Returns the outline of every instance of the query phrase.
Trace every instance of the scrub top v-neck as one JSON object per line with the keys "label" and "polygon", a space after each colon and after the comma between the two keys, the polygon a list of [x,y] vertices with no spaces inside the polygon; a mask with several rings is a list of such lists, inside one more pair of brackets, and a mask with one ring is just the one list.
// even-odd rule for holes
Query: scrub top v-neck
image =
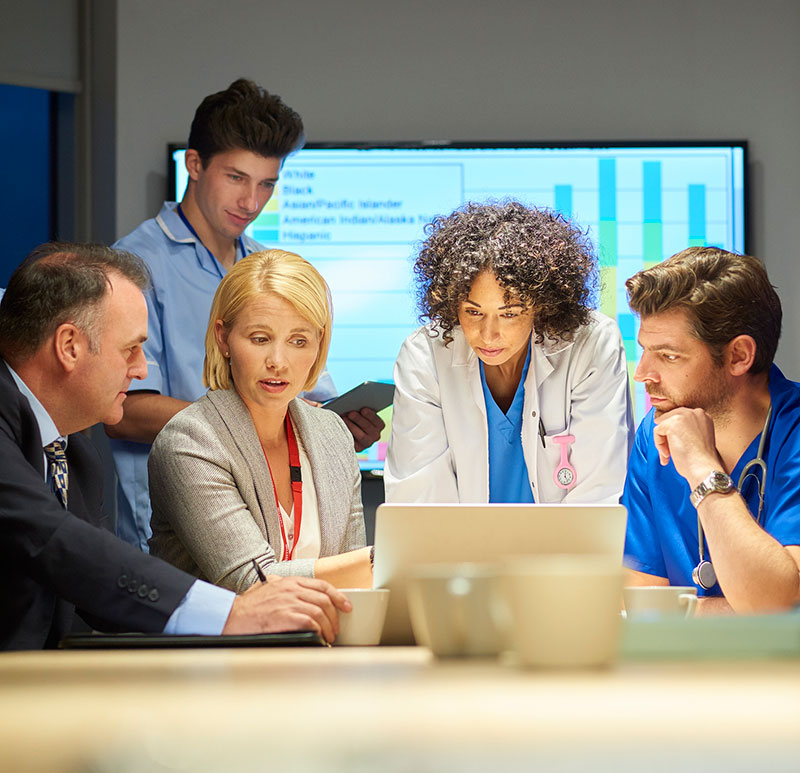
{"label": "scrub top v-neck", "polygon": [[524,385],[530,364],[531,349],[529,344],[523,370],[511,405],[505,414],[497,404],[486,383],[484,364],[480,361],[480,372],[486,410],[488,430],[489,484],[489,503],[533,503],[534,499],[522,446],[522,421],[524,398]]}

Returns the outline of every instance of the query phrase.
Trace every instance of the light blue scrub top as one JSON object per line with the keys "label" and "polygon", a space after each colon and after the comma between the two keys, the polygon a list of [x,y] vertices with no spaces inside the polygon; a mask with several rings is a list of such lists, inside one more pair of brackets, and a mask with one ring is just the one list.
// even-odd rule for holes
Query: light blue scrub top
{"label": "light blue scrub top", "polygon": [[[205,350],[205,335],[214,294],[226,271],[207,248],[194,236],[178,214],[176,202],[165,202],[156,218],[147,220],[113,246],[141,256],[152,273],[152,288],[146,294],[148,310],[148,339],[143,346],[149,373],[144,380],[132,382],[130,391],[150,391],[192,402],[205,393],[202,378]],[[147,459],[151,444],[111,439],[111,447],[119,481],[117,493],[117,535],[148,552],[147,541],[151,535]],[[304,395],[322,402],[335,396],[336,391],[329,374],[325,370],[313,391]],[[241,242],[247,254],[263,249],[263,245],[244,235]]]}
{"label": "light blue scrub top", "polygon": [[534,499],[522,446],[522,420],[524,397],[524,385],[531,359],[530,343],[520,380],[508,413],[504,413],[496,403],[486,383],[483,363],[480,362],[481,381],[486,408],[488,431],[489,485],[489,503],[533,503]]}

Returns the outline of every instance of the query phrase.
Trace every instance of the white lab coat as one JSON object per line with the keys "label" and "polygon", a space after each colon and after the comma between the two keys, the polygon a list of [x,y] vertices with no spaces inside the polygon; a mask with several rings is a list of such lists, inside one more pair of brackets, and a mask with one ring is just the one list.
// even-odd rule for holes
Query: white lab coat
{"label": "white lab coat", "polygon": [[[617,503],[622,493],[634,431],[625,352],[616,322],[594,311],[590,324],[579,328],[572,342],[546,340],[532,346],[532,359],[524,386],[522,445],[534,498],[537,503]],[[391,437],[385,467],[385,486],[387,502],[489,502],[488,426],[478,359],[458,326],[453,331],[454,341],[446,347],[440,337],[431,337],[427,326],[416,330],[403,344],[394,369],[395,390]],[[568,491],[557,486],[553,478],[562,450],[551,438],[568,433],[575,436],[568,459],[576,471],[576,484]],[[546,432],[544,449],[539,434],[540,416]]]}

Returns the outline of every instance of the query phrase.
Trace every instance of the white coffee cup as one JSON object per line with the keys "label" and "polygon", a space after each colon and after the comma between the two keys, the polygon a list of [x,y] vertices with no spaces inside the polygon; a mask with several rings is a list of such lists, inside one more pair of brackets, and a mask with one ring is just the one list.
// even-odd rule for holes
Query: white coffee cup
{"label": "white coffee cup", "polygon": [[339,612],[339,633],[334,641],[335,645],[358,646],[379,645],[385,619],[390,590],[386,589],[341,589],[342,593],[346,595],[352,605],[352,612]]}
{"label": "white coffee cup", "polygon": [[694,614],[697,602],[697,588],[693,586],[629,586],[624,589],[623,593],[627,618],[639,620],[653,620],[668,617],[690,617]]}
{"label": "white coffee cup", "polygon": [[413,568],[409,574],[408,597],[409,613],[416,642],[431,649],[438,657],[479,656],[496,656],[500,649],[500,638],[493,617],[494,596],[497,590],[497,565],[472,563],[423,565]]}
{"label": "white coffee cup", "polygon": [[568,554],[531,556],[509,560],[504,567],[504,589],[510,615],[509,640],[518,664],[534,667],[595,667],[611,665],[618,655],[622,622],[619,610],[623,573],[621,563],[605,556]]}

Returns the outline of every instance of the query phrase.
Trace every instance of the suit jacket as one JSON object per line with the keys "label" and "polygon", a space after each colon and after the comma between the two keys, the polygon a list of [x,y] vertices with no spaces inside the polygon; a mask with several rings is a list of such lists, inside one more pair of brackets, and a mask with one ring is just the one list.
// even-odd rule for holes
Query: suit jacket
{"label": "suit jacket", "polygon": [[70,511],[65,511],[45,480],[42,444],[37,422],[27,398],[20,393],[5,363],[0,359],[0,549],[0,649],[37,649],[56,645],[70,627],[75,607],[96,627],[110,630],[161,631],[195,579],[117,539],[101,527],[102,467],[92,444],[80,434],[70,435],[67,448]]}
{"label": "suit jacket", "polygon": [[[153,534],[149,544],[152,553],[205,580],[239,592],[258,580],[253,564],[255,559],[267,574],[313,576],[315,558],[277,561],[282,547],[279,519],[270,473],[250,413],[235,389],[213,390],[176,415],[158,435],[150,455],[149,466]],[[288,406],[297,437],[305,449],[312,471],[313,481],[303,481],[303,486],[313,485],[317,494],[321,537],[321,556],[334,555],[365,546],[365,533],[360,488],[360,474],[354,452],[352,437],[341,419],[333,412],[316,408],[296,399]]]}

